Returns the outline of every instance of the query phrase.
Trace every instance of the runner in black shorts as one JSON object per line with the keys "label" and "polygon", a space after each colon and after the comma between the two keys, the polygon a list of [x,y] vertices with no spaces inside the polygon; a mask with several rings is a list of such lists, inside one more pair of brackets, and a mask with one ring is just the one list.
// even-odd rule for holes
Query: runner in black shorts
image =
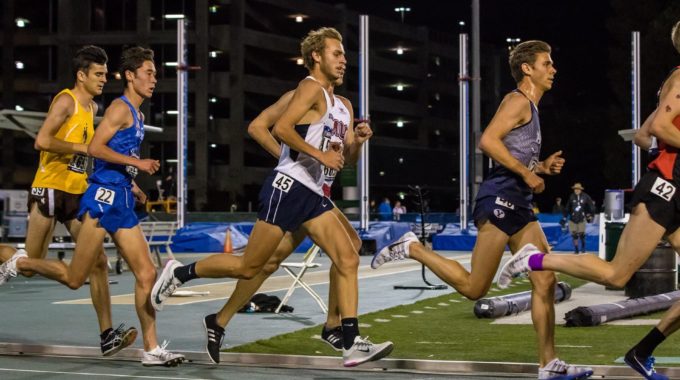
{"label": "runner in black shorts", "polygon": [[32,210],[33,204],[36,204],[38,210],[45,218],[53,218],[57,221],[64,224],[72,220],[76,219],[82,194],[72,194],[60,190],[48,188],[39,188],[33,187],[30,192],[27,206],[28,210]]}
{"label": "runner in black shorts", "polygon": [[[97,112],[97,105],[92,98],[101,94],[106,81],[107,57],[104,50],[95,46],[86,46],[79,50],[73,58],[74,88],[61,90],[53,99],[49,110],[36,138],[35,147],[40,150],[40,159],[32,185],[28,202],[29,221],[25,242],[25,250],[17,250],[9,246],[0,245],[0,262],[12,264],[21,257],[45,259],[57,220],[65,225],[74,242],[78,240],[81,223],[76,218],[81,197],[87,188],[87,147],[94,134],[94,117]],[[96,262],[89,273],[91,298],[99,320],[102,353],[106,356],[112,355],[134,342],[137,332],[135,328],[125,329],[123,325],[114,330],[112,326],[108,273],[108,262],[101,244],[98,249]],[[16,270],[4,264],[0,269],[0,285],[18,274]],[[23,271],[23,276],[33,276],[32,271]]]}
{"label": "runner in black shorts", "polygon": [[[646,150],[653,146],[652,135],[658,140],[658,155],[649,165],[649,170],[635,187],[632,203],[633,209],[619,241],[615,255],[611,262],[607,262],[594,255],[549,255],[536,251],[528,251],[514,257],[505,265],[499,279],[499,285],[509,283],[512,277],[524,272],[547,270],[560,272],[591,281],[618,288],[623,287],[642,264],[646,262],[665,234],[676,250],[680,248],[680,234],[678,230],[680,223],[680,161],[677,156],[680,145],[680,71],[675,68],[664,82],[660,91],[657,109],[649,116],[635,136],[635,143]],[[624,356],[626,363],[647,379],[660,380],[668,378],[655,372],[652,352],[665,338],[680,328],[680,303],[676,303],[665,315],[658,325]],[[680,21],[672,30],[673,45],[680,53]]]}

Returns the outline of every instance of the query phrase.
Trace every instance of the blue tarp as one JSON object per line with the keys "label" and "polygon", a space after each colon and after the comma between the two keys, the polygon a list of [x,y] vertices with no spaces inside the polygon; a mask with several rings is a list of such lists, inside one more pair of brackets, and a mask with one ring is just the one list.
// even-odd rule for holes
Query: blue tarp
{"label": "blue tarp", "polygon": [[[222,252],[227,228],[231,228],[232,246],[235,251],[244,249],[254,224],[250,222],[242,223],[192,223],[179,230],[173,240],[172,248],[174,252]],[[477,235],[477,229],[471,225],[467,232],[461,231],[458,223],[448,223],[443,230],[432,237],[433,249],[440,250],[471,251],[476,241]],[[371,222],[368,231],[360,231],[359,234],[362,240],[375,240],[377,249],[379,249],[396,240],[411,229],[419,225],[403,222]],[[573,246],[571,237],[567,231],[562,229],[558,222],[540,222],[548,241],[555,251],[573,251]],[[586,250],[593,252],[598,250],[598,226],[594,224],[588,224],[586,230]],[[305,252],[312,244],[311,240],[307,238],[294,252]],[[352,222],[353,227],[359,231],[359,222]]]}
{"label": "blue tarp", "polygon": [[[448,223],[442,232],[434,236],[432,241],[434,250],[472,251],[477,237],[477,228],[471,225],[467,232],[461,231],[459,223]],[[567,230],[563,230],[559,223],[544,223],[540,223],[548,241],[554,251],[573,251],[573,245],[571,236]],[[592,252],[597,252],[599,239],[598,228],[598,224],[588,224],[586,227],[586,250]]]}
{"label": "blue tarp", "polygon": [[[394,241],[412,229],[409,223],[401,222],[370,222],[368,231],[360,231],[359,235],[362,240],[375,240],[377,249],[381,248]],[[359,226],[359,222],[352,222],[353,227],[358,230]]]}

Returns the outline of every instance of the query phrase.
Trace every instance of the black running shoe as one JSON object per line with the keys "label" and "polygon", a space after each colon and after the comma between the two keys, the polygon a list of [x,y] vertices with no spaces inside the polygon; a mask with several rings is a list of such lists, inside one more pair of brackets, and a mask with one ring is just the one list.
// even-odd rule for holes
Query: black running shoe
{"label": "black running shoe", "polygon": [[323,326],[321,336],[322,340],[328,344],[336,351],[343,351],[343,340],[342,327],[338,326],[332,329],[326,329],[326,326]]}
{"label": "black running shoe", "polygon": [[224,336],[224,328],[218,325],[216,321],[216,314],[209,314],[204,319],[204,325],[208,341],[206,346],[206,350],[212,363],[217,364],[220,362],[220,351],[222,344]]}
{"label": "black running shoe", "polygon": [[137,331],[135,327],[131,327],[125,330],[125,324],[120,324],[119,327],[109,333],[105,339],[101,340],[101,349],[104,356],[110,356],[131,345],[135,340],[137,336]]}

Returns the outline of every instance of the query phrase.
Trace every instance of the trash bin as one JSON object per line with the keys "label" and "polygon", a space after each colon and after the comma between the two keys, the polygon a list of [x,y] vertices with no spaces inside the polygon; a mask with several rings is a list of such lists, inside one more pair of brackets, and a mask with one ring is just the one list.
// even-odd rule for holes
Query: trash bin
{"label": "trash bin", "polygon": [[625,286],[625,295],[631,298],[638,298],[677,290],[677,269],[676,254],[672,247],[666,242],[662,241],[653,252],[647,261],[642,265]]}
{"label": "trash bin", "polygon": [[[611,262],[615,256],[617,247],[623,230],[625,227],[625,223],[613,222],[605,222],[605,261]],[[605,286],[605,290],[620,290],[623,288],[619,288],[610,286]]]}
{"label": "trash bin", "polygon": [[605,217],[609,220],[613,220],[622,219],[624,216],[624,190],[618,190],[606,189],[605,192],[604,205],[604,209]]}
{"label": "trash bin", "polygon": [[622,232],[625,227],[625,223],[611,222],[605,222],[605,260],[609,262],[613,260]]}

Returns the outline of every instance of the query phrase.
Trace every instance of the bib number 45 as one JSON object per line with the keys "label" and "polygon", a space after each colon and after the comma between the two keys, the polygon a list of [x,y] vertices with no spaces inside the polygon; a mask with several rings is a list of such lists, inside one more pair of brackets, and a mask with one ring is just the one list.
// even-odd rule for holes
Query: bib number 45
{"label": "bib number 45", "polygon": [[277,174],[272,184],[273,187],[282,191],[283,192],[287,193],[295,182],[293,179],[281,173],[277,173]]}

